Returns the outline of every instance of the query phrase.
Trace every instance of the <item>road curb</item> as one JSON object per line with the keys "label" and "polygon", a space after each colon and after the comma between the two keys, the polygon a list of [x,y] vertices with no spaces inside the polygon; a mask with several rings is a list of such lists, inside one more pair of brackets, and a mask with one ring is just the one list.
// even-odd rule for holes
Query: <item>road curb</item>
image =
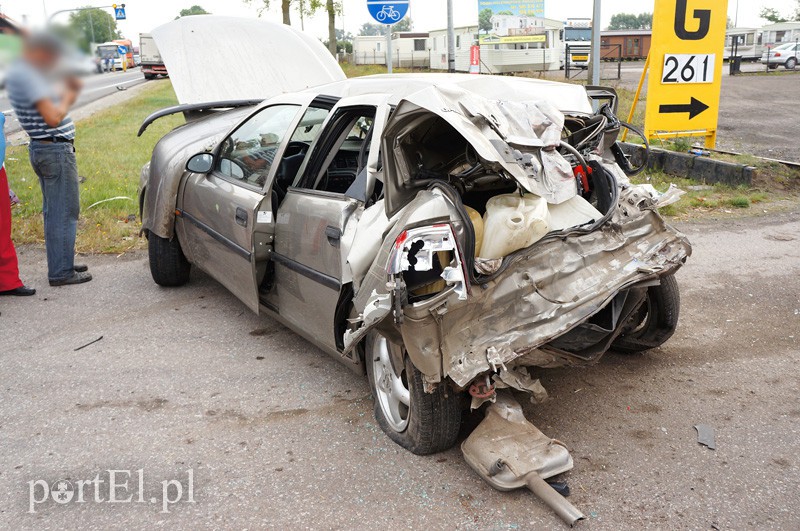
{"label": "road curb", "polygon": [[[756,175],[757,169],[751,166],[714,160],[706,157],[674,152],[651,147],[648,169],[654,171],[661,171],[669,175],[691,179],[706,184],[722,184],[732,186],[752,186],[753,180]],[[627,143],[621,143],[623,152],[630,157],[631,163],[635,168],[641,166],[644,160],[645,152],[643,146]]]}

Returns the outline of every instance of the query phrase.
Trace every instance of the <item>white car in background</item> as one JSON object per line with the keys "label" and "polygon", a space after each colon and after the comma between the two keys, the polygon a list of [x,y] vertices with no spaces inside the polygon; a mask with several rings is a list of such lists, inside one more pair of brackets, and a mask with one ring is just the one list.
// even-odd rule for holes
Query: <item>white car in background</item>
{"label": "white car in background", "polygon": [[780,66],[784,66],[787,70],[794,70],[800,61],[800,43],[793,42],[783,44],[766,51],[762,54],[761,63],[767,65],[771,69],[776,69]]}

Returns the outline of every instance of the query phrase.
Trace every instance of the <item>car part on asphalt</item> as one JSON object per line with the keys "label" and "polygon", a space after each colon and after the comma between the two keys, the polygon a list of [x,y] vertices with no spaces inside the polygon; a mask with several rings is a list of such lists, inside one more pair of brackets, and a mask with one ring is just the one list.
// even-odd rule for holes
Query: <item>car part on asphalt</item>
{"label": "car part on asphalt", "polygon": [[715,439],[715,435],[714,430],[711,426],[704,424],[699,424],[694,426],[697,432],[698,443],[707,447],[712,450],[716,450]]}
{"label": "car part on asphalt", "polygon": [[546,436],[526,419],[522,410],[509,391],[498,392],[497,401],[487,408],[485,418],[463,443],[461,447],[466,461],[475,472],[495,489],[506,491],[527,487],[571,526],[586,516],[544,480],[572,469],[573,461],[566,447],[561,443]]}

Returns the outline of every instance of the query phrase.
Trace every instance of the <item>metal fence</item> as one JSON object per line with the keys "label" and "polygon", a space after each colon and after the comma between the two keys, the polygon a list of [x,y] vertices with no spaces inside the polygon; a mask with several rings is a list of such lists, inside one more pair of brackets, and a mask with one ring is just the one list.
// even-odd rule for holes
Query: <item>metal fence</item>
{"label": "metal fence", "polygon": [[[424,69],[430,68],[430,54],[426,49],[425,51],[403,52],[393,52],[392,57],[393,68]],[[371,50],[346,54],[339,54],[339,62],[348,63],[359,65],[387,65],[386,54],[384,51]]]}

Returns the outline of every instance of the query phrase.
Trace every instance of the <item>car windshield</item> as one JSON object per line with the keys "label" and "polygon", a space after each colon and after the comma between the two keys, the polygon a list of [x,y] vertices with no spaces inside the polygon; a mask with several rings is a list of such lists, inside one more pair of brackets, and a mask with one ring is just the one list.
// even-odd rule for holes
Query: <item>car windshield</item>
{"label": "car windshield", "polygon": [[797,45],[794,43],[787,43],[779,46],[774,49],[775,50],[788,50],[792,49]]}

